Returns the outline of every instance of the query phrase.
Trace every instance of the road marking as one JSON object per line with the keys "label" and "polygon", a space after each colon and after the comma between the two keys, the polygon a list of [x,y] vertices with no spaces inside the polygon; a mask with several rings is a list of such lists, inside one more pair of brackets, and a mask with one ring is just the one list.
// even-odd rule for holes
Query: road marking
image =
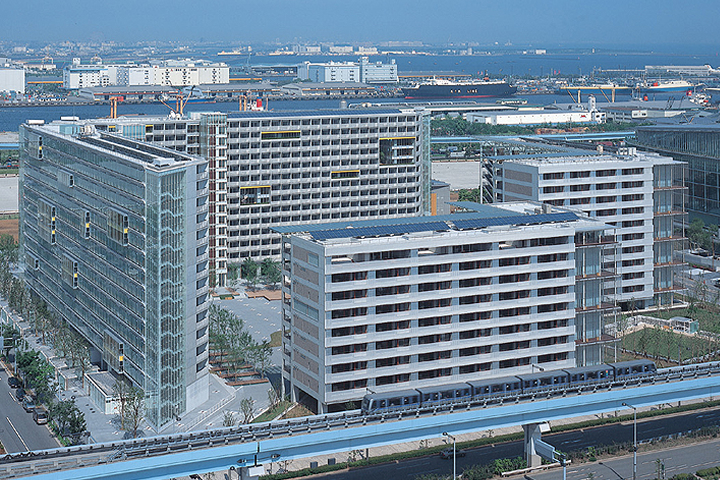
{"label": "road marking", "polygon": [[9,423],[13,430],[16,434],[27,451],[30,451],[29,447],[27,445],[20,435],[19,433],[9,418],[9,417],[6,416],[6,419],[8,423]]}

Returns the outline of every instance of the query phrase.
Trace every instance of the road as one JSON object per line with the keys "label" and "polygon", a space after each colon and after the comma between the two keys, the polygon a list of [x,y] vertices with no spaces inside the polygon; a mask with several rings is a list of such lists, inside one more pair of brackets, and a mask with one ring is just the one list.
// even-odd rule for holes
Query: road
{"label": "road", "polygon": [[[378,465],[325,475],[336,480],[367,480],[367,478],[391,478],[395,480],[412,480],[421,474],[452,474],[452,460],[443,460],[437,455],[406,460],[395,463]],[[543,435],[543,439],[560,451],[583,450],[590,446],[627,442],[632,440],[632,421],[575,431]],[[646,442],[658,437],[699,429],[704,426],[720,425],[720,410],[705,410],[669,417],[662,417],[638,421],[638,442]],[[487,463],[499,458],[510,458],[523,455],[523,445],[519,441],[506,444],[493,445],[467,450],[466,456],[457,458],[457,468],[458,472],[472,465]],[[552,480],[561,478],[562,471],[546,473],[554,476],[542,477],[533,475],[533,479],[542,480]],[[610,478],[617,480],[618,476],[610,477],[605,474],[605,478],[596,474],[595,479]],[[717,459],[716,464],[720,465],[720,458],[716,450],[713,459]],[[657,455],[651,458],[654,463]],[[568,472],[568,480],[572,479]]]}
{"label": "road", "polygon": [[37,425],[32,418],[32,414],[26,412],[15,399],[14,390],[10,389],[7,383],[8,374],[1,369],[0,380],[0,441],[8,453],[12,453],[53,448],[60,446],[49,430],[45,425]]}
{"label": "road", "polygon": [[[713,440],[687,446],[638,453],[637,480],[651,480],[657,478],[658,458],[665,466],[665,478],[669,479],[679,473],[694,473],[698,470],[720,465],[720,440]],[[632,478],[632,455],[625,456],[597,462],[569,466],[567,472],[567,480],[584,480],[590,478],[597,480],[619,480]],[[558,468],[550,471],[525,475],[525,480],[562,480],[562,470]]]}

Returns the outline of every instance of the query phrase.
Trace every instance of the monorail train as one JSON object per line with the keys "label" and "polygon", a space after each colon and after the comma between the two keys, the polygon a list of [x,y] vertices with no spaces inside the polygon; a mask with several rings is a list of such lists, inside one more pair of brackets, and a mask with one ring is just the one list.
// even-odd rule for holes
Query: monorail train
{"label": "monorail train", "polygon": [[361,409],[363,413],[374,413],[398,409],[428,407],[443,403],[459,403],[509,395],[528,394],[548,389],[564,389],[589,385],[596,383],[625,380],[630,378],[651,375],[656,372],[656,365],[650,360],[637,360],[624,362],[572,368],[475,381],[383,393],[374,393],[365,395],[362,401]]}

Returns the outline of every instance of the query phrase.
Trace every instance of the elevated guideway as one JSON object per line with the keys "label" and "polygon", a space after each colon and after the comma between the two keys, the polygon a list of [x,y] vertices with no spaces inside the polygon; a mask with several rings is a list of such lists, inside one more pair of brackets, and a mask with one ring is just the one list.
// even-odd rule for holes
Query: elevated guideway
{"label": "elevated guideway", "polygon": [[451,435],[522,425],[538,431],[533,440],[539,440],[539,430],[530,426],[553,420],[623,410],[623,403],[639,407],[720,396],[720,362],[661,370],[657,374],[620,381],[609,381],[566,388],[551,388],[525,395],[487,398],[469,403],[439,405],[434,407],[365,415],[358,411],[309,417],[305,418],[120,442],[7,455],[0,457],[0,478],[30,478],[38,480],[77,480],[102,478],[112,480],[163,479],[235,468],[247,479],[259,473],[257,466],[278,461],[322,455],[437,437],[448,431]]}

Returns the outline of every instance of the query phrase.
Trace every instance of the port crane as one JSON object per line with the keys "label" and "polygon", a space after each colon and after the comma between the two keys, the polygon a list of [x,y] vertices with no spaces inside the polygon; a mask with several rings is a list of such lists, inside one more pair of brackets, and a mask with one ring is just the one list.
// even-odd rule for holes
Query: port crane
{"label": "port crane", "polygon": [[[196,86],[192,86],[187,96],[184,96],[183,92],[179,89],[175,92],[168,95],[164,95],[159,98],[160,102],[167,107],[176,115],[182,117],[184,113],[184,109],[192,95],[192,94]],[[174,98],[175,100],[175,109],[165,101]]]}

